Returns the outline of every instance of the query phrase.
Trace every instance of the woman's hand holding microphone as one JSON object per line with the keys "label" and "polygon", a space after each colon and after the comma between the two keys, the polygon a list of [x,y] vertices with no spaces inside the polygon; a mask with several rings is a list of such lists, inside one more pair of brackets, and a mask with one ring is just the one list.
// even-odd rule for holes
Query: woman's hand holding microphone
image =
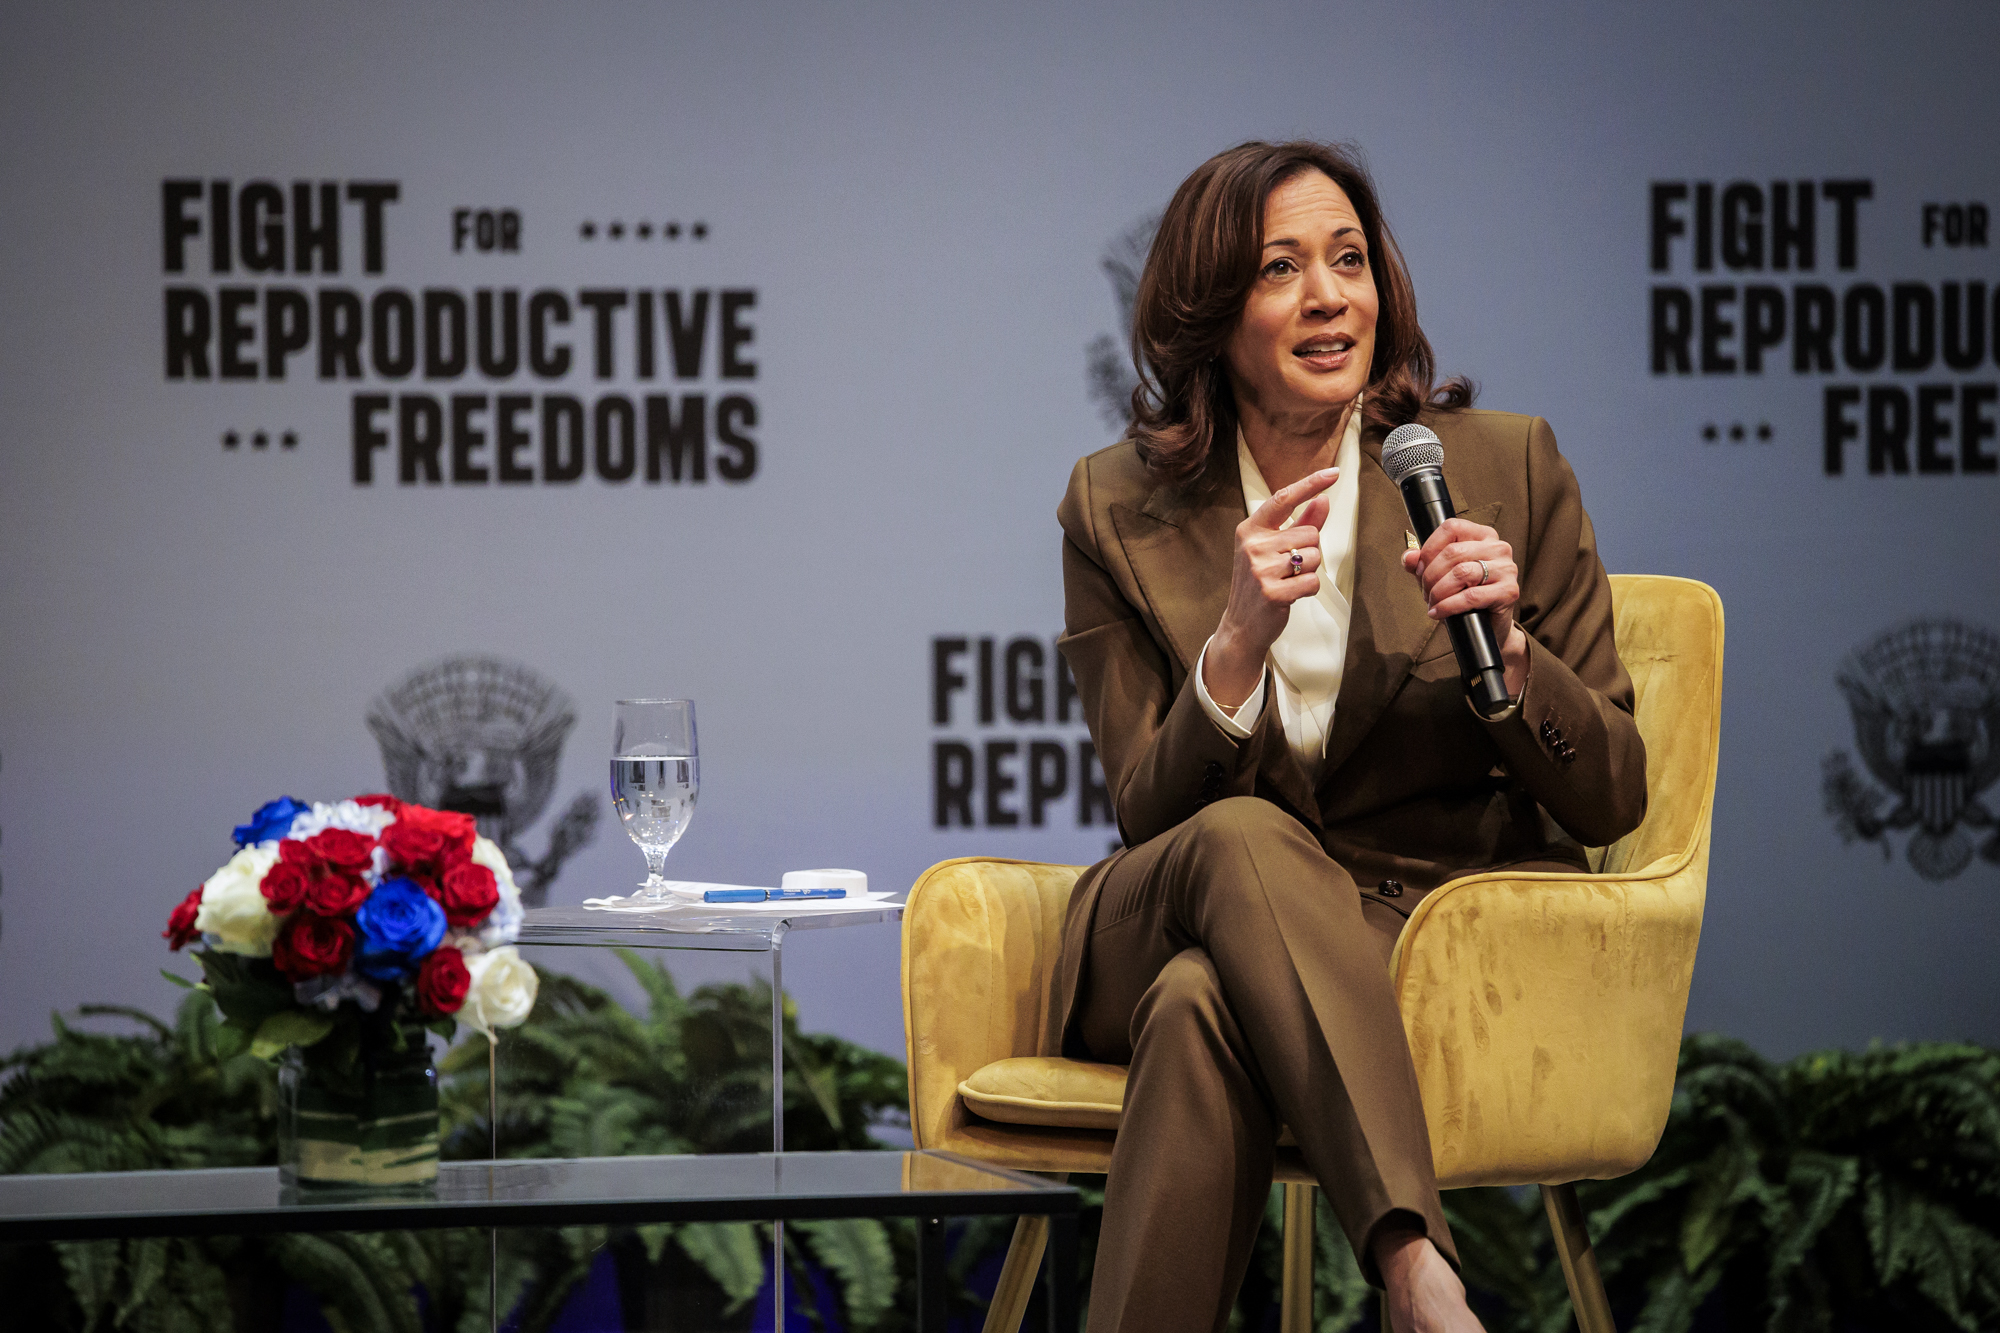
{"label": "woman's hand holding microphone", "polygon": [[1432,618],[1441,619],[1473,610],[1485,611],[1500,650],[1508,692],[1518,701],[1525,683],[1528,648],[1526,634],[1515,619],[1515,608],[1520,598],[1519,571],[1509,543],[1501,539],[1496,530],[1455,516],[1441,524],[1421,549],[1405,552],[1403,567],[1420,580]]}
{"label": "woman's hand holding microphone", "polygon": [[[1338,468],[1325,468],[1279,490],[1237,526],[1228,605],[1203,660],[1203,682],[1211,699],[1229,711],[1241,705],[1257,688],[1270,647],[1286,627],[1292,603],[1318,593],[1321,564],[1320,531],[1329,511],[1328,491],[1338,478]],[[1285,527],[1297,510],[1296,521]]]}

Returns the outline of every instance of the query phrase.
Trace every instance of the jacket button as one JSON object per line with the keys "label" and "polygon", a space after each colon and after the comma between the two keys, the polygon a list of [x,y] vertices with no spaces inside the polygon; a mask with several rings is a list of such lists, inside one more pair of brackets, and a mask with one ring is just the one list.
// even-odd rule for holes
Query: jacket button
{"label": "jacket button", "polygon": [[1225,773],[1221,764],[1210,760],[1205,766],[1199,793],[1199,802],[1204,805],[1214,802],[1221,796]]}
{"label": "jacket button", "polygon": [[1549,720],[1544,720],[1539,729],[1539,735],[1544,742],[1549,742],[1557,733],[1553,722]]}
{"label": "jacket button", "polygon": [[1404,891],[1401,882],[1393,879],[1384,879],[1379,885],[1377,890],[1380,895],[1386,897],[1400,897]]}

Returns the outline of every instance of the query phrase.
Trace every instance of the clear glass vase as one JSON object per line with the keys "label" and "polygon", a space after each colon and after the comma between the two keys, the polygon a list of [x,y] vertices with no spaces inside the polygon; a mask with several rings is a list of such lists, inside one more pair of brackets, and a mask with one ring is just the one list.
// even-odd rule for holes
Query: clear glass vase
{"label": "clear glass vase", "polygon": [[376,1029],[365,1037],[353,1070],[343,1075],[294,1046],[286,1051],[279,1069],[278,1137],[281,1186],[289,1190],[317,1195],[347,1192],[424,1194],[434,1187],[438,1168],[439,1120],[438,1084],[424,1028],[404,1027],[399,1047],[390,1031]]}

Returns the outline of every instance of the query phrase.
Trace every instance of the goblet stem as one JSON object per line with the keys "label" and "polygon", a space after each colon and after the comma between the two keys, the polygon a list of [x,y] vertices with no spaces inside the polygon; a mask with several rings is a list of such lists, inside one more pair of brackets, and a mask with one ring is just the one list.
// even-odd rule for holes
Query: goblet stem
{"label": "goblet stem", "polygon": [[648,878],[640,887],[648,898],[659,899],[666,897],[668,893],[667,885],[662,875],[663,866],[667,851],[665,847],[643,846],[642,850],[646,858],[648,866]]}

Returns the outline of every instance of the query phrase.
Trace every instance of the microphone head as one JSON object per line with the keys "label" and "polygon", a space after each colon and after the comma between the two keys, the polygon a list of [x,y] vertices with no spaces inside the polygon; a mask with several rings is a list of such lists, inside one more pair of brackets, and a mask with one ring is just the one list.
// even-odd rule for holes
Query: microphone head
{"label": "microphone head", "polygon": [[1426,468],[1440,470],[1444,456],[1441,442],[1431,430],[1417,423],[1409,423],[1393,429],[1385,439],[1382,448],[1382,465],[1390,480],[1399,487],[1408,477]]}

